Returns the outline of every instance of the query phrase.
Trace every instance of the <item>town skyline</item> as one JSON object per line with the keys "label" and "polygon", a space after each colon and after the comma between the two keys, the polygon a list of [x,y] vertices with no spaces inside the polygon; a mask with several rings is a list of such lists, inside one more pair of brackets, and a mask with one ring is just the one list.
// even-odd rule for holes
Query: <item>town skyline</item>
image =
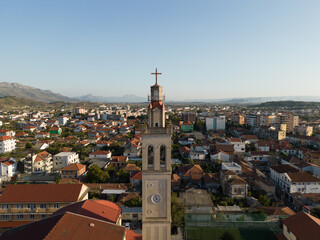
{"label": "town skyline", "polygon": [[0,25],[3,35],[0,40],[0,81],[14,82],[49,90],[73,97],[89,94],[100,96],[122,96],[128,94],[147,96],[146,86],[153,85],[154,79],[150,73],[157,67],[163,74],[159,79],[159,83],[165,88],[167,96],[174,100],[195,99],[221,99],[251,97],[298,96],[318,96],[320,71],[316,65],[320,60],[320,34],[316,30],[320,22],[319,12],[320,6],[319,1],[310,1],[306,4],[299,1],[281,2],[260,2],[248,1],[224,3],[216,1],[204,1],[199,4],[195,4],[189,1],[161,2],[148,3],[144,1],[115,3],[100,1],[90,4],[84,1],[70,2],[57,1],[53,3],[40,1],[19,1],[9,2],[1,1],[0,6]]}

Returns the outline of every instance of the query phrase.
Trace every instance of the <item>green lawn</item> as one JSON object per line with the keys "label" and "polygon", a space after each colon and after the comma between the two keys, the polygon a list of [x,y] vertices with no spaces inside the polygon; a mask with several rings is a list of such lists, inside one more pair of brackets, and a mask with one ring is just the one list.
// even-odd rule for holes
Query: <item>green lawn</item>
{"label": "green lawn", "polygon": [[186,239],[189,240],[208,240],[206,239],[215,240],[219,240],[227,231],[231,236],[232,234],[233,238],[229,238],[227,239],[234,240],[258,240],[256,239],[263,240],[275,240],[275,237],[273,233],[267,229],[255,229],[243,228],[239,229],[235,228],[223,228],[201,227],[187,227],[186,232]]}

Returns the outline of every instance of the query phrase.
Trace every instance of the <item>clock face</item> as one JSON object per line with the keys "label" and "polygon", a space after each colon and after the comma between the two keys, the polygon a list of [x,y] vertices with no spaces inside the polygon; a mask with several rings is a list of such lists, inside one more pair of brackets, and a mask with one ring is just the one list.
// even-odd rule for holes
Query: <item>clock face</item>
{"label": "clock face", "polygon": [[161,198],[162,197],[158,194],[155,194],[151,196],[151,200],[154,204],[158,204],[160,202]]}

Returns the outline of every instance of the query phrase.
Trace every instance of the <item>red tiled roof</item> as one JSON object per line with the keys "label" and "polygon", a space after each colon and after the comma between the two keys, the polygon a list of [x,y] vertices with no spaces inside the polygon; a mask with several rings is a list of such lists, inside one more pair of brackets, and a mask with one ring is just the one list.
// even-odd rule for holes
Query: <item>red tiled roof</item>
{"label": "red tiled roof", "polygon": [[30,184],[26,185],[26,184],[20,185],[8,185],[4,190],[0,198],[0,203],[21,203],[28,202],[26,203],[39,202],[75,202],[79,200],[80,194],[83,184]]}
{"label": "red tiled roof", "polygon": [[140,170],[138,173],[131,177],[131,179],[140,180],[142,180],[142,173]]}
{"label": "red tiled roof", "polygon": [[88,155],[106,155],[110,154],[110,151],[95,151],[97,152],[93,152]]}
{"label": "red tiled roof", "polygon": [[312,240],[319,239],[320,233],[320,219],[317,218],[312,216],[311,215],[304,212],[300,212],[283,220],[283,224],[294,234],[297,239],[310,240]]}
{"label": "red tiled roof", "polygon": [[86,201],[77,202],[66,206],[60,209],[53,214],[54,215],[55,215],[67,212],[71,212],[90,217],[113,223],[117,223],[118,219],[121,214],[121,208],[116,204],[112,202],[104,200],[84,200]]}
{"label": "red tiled roof", "polygon": [[86,168],[86,166],[82,164],[77,163],[73,163],[68,165],[62,169],[60,170],[63,171],[78,171],[84,168]]}
{"label": "red tiled roof", "polygon": [[0,141],[3,141],[15,139],[13,137],[9,136],[0,136]]}
{"label": "red tiled roof", "polygon": [[108,222],[77,214],[68,212],[67,213],[52,216],[48,218],[9,230],[1,236],[3,239],[10,240],[22,239],[27,240],[50,240],[48,239],[84,240],[88,239],[103,240],[109,239],[116,240],[122,240],[127,232],[125,227]]}

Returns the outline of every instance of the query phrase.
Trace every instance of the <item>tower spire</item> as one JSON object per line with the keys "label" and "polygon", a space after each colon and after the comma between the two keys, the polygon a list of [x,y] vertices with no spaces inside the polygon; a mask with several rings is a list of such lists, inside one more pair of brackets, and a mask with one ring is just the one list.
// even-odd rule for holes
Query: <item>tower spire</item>
{"label": "tower spire", "polygon": [[157,83],[157,75],[161,75],[163,73],[159,73],[158,74],[157,69],[156,67],[155,73],[150,73],[153,75],[155,75],[156,79],[156,85]]}

